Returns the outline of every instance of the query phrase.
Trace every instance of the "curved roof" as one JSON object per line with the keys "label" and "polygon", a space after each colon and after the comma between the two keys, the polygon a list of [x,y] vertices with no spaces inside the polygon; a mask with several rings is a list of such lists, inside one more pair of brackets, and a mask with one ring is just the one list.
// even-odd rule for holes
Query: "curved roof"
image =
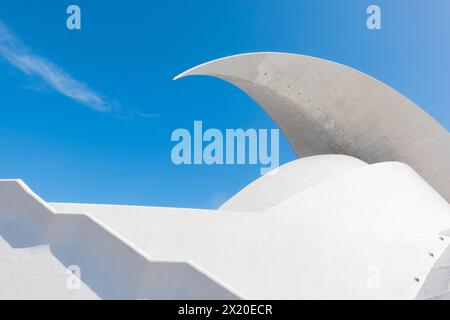
{"label": "curved roof", "polygon": [[433,272],[431,283],[426,280],[433,268],[438,272],[441,264],[435,265],[449,245],[449,238],[439,233],[450,228],[449,204],[413,170],[407,165],[395,162],[386,162],[373,165],[366,165],[322,182],[300,192],[262,213],[167,208],[74,204],[50,204],[58,212],[85,212],[113,230],[154,259],[165,261],[188,261],[248,299],[414,299],[425,284],[427,289],[420,297],[426,298],[440,296],[442,286],[447,286],[449,282]]}
{"label": "curved roof", "polygon": [[387,161],[400,161],[410,165],[448,201],[450,197],[450,136],[446,129],[420,108],[401,94],[383,83],[365,74],[348,67],[321,59],[300,55],[280,53],[250,53],[223,58],[197,66],[179,75],[175,79],[191,75],[206,75],[218,77],[235,85],[252,97],[272,118],[284,133],[298,157],[325,154],[344,154],[358,158],[368,163]]}
{"label": "curved roof", "polygon": [[218,210],[233,211],[260,212],[264,212],[281,202],[288,199],[295,194],[303,191],[323,182],[345,173],[367,165],[366,163],[360,160],[349,156],[341,155],[320,155],[300,159],[290,162],[276,169],[275,174],[267,174],[254,181],[247,186],[222,205]]}

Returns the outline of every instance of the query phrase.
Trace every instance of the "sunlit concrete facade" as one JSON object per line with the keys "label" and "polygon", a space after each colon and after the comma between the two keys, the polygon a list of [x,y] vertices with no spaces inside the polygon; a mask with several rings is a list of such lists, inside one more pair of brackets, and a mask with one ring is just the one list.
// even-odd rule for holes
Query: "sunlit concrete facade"
{"label": "sunlit concrete facade", "polygon": [[[255,53],[220,59],[192,69],[180,75],[212,75],[231,82],[254,98],[274,120],[286,136],[299,158],[254,181],[216,210],[58,203],[46,203],[20,180],[0,180],[0,298],[89,299],[103,298],[214,299],[439,299],[450,297],[450,210],[448,201],[450,194],[450,136],[445,129],[417,106],[394,90],[366,75],[344,66],[311,57],[276,53]],[[71,288],[68,267],[76,265],[81,271],[79,289]]]}

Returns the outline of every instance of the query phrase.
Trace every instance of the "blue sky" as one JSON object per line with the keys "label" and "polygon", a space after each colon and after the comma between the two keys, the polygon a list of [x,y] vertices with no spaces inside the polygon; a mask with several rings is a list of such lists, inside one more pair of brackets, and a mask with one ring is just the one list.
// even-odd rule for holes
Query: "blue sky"
{"label": "blue sky", "polygon": [[[413,100],[446,127],[450,128],[449,96],[450,72],[450,2],[446,0],[425,1],[397,0],[383,1],[281,0],[165,1],[45,0],[35,1],[18,0],[1,2],[0,9],[0,178],[20,178],[47,201],[103,203],[214,208],[260,175],[258,165],[219,166],[176,166],[171,162],[170,153],[174,143],[170,141],[171,132],[178,127],[191,128],[194,120],[202,120],[205,127],[224,128],[275,128],[274,123],[251,99],[234,87],[217,79],[198,77],[172,81],[172,77],[197,64],[217,58],[245,52],[274,51],[311,55],[345,64],[378,78]],[[365,27],[366,9],[369,4],[378,4],[382,11],[382,30],[372,32]],[[80,5],[82,13],[82,30],[70,31],[66,28],[66,8],[71,4]],[[280,160],[283,164],[296,158],[283,137],[280,146]]]}

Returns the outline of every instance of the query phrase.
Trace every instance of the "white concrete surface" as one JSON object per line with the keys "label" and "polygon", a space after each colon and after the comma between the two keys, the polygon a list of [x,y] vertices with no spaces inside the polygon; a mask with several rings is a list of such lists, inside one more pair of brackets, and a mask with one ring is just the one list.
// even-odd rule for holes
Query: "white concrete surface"
{"label": "white concrete surface", "polygon": [[[19,298],[62,299],[72,298],[135,299],[145,298],[166,299],[237,299],[239,295],[228,288],[218,279],[214,279],[203,270],[185,261],[171,260],[155,260],[113,230],[87,213],[82,215],[74,211],[67,214],[58,214],[55,210],[36,195],[20,180],[0,180],[0,264],[0,297],[11,299]],[[80,267],[82,285],[80,290],[71,290],[67,283],[69,275],[66,268],[73,265]]]}
{"label": "white concrete surface", "polygon": [[[334,177],[299,192],[265,212],[255,213],[148,207],[134,207],[76,204],[51,204],[61,212],[88,212],[98,220],[109,226],[153,257],[160,259],[178,259],[190,261],[249,298],[262,299],[310,299],[314,298],[331,299],[413,299],[417,297],[435,263],[448,246],[449,240],[446,235],[450,225],[450,213],[448,203],[409,167],[403,164],[393,162],[373,165],[366,165]],[[309,172],[314,166],[300,158],[296,172],[291,171],[293,164],[280,168],[281,174],[286,170],[291,172],[293,180],[303,175],[302,161]],[[370,285],[373,272],[379,276],[380,286],[375,288]],[[433,285],[427,297],[441,294],[433,291]],[[313,170],[322,171],[319,164]],[[322,165],[321,157],[314,157]]]}
{"label": "white concrete surface", "polygon": [[331,178],[361,167],[367,164],[360,160],[349,156],[339,155],[322,155],[303,158],[298,161],[293,161],[286,164],[272,174],[268,174],[254,181],[231,198],[222,205],[218,210],[232,211],[263,212],[274,206],[280,202],[289,198],[295,194],[305,190],[330,179]]}
{"label": "white concrete surface", "polygon": [[[0,271],[0,298],[44,298],[49,299],[110,298],[165,298],[169,299],[188,298],[311,299],[388,299],[447,298],[450,221],[449,204],[413,170],[407,165],[395,162],[368,165],[356,159],[337,156],[320,156],[298,160],[279,169],[279,179],[289,176],[294,180],[309,176],[307,183],[288,190],[284,188],[274,189],[273,203],[264,210],[249,212],[87,204],[46,203],[18,180],[0,180]],[[82,288],[76,292],[65,288],[68,276],[65,269],[72,264],[81,267]],[[247,195],[237,199],[252,199],[264,189],[248,188],[243,191]],[[331,174],[321,174],[329,170],[331,158],[343,163]],[[253,183],[259,185],[267,184],[267,175]],[[29,268],[22,265],[25,260]]]}

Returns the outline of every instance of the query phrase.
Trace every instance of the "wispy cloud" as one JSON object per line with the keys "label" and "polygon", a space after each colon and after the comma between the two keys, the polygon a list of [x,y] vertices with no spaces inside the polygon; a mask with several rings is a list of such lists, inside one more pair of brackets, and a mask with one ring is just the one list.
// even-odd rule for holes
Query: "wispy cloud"
{"label": "wispy cloud", "polygon": [[136,112],[137,115],[144,118],[150,119],[154,119],[159,117],[162,115],[159,113],[150,113]]}
{"label": "wispy cloud", "polygon": [[91,89],[84,83],[73,78],[61,68],[44,57],[34,54],[23,44],[6,28],[4,24],[0,20],[0,55],[13,66],[30,76],[35,76],[40,78],[45,81],[48,85],[56,91],[94,110],[102,112],[108,112],[113,110],[113,104],[107,101],[103,96]]}

